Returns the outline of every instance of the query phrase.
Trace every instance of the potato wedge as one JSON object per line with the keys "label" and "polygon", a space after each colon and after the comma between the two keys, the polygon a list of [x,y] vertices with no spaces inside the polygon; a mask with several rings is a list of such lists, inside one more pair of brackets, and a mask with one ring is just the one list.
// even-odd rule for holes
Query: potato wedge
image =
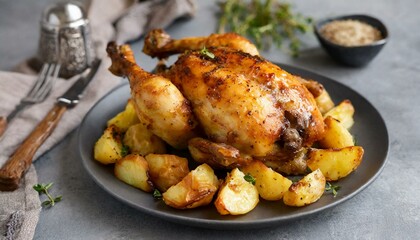
{"label": "potato wedge", "polygon": [[354,146],[354,142],[353,137],[347,129],[337,120],[330,116],[327,116],[324,121],[325,123],[326,128],[325,126],[324,138],[319,141],[319,146],[322,148],[342,148],[350,146]]}
{"label": "potato wedge", "polygon": [[326,113],[334,107],[335,105],[326,89],[324,88],[321,93],[320,95],[315,98],[316,103],[321,113],[324,114]]}
{"label": "potato wedge", "polygon": [[335,181],[345,177],[355,170],[360,164],[362,160],[364,152],[363,148],[359,146],[352,146],[339,149],[310,149],[308,153],[308,158],[307,163],[308,167],[312,170],[316,169],[320,169],[320,170],[328,181]]}
{"label": "potato wedge", "polygon": [[256,207],[259,201],[259,195],[257,187],[251,183],[247,182],[244,178],[245,174],[237,168],[235,168],[227,175],[225,181],[221,187],[217,197],[214,203],[218,212],[222,215],[239,215],[248,213]]}
{"label": "potato wedge", "polygon": [[252,161],[251,163],[245,166],[240,168],[244,174],[249,174],[255,178],[255,186],[257,187],[259,194],[263,199],[272,201],[279,200],[283,197],[284,194],[289,188],[292,183],[292,181],[278,173],[266,166],[263,162],[259,161]]}
{"label": "potato wedge", "polygon": [[140,122],[137,116],[133,100],[129,99],[125,107],[124,111],[121,112],[112,118],[107,122],[107,126],[114,125],[118,128],[120,132],[125,132],[131,126],[135,124]]}
{"label": "potato wedge", "polygon": [[341,103],[330,110],[324,115],[324,119],[328,116],[330,116],[338,120],[345,128],[350,129],[351,127],[354,123],[353,115],[354,115],[355,110],[350,100],[345,100],[341,102]]}
{"label": "potato wedge", "polygon": [[299,181],[292,184],[287,192],[283,195],[283,201],[286,205],[291,206],[300,207],[308,205],[315,202],[324,194],[325,188],[326,180],[321,171],[317,169],[304,177]]}
{"label": "potato wedge", "polygon": [[140,189],[146,192],[150,192],[154,189],[148,173],[149,170],[147,161],[141,156],[137,154],[130,154],[122,158],[117,161],[114,168],[114,173],[117,178],[126,183],[130,185]]}
{"label": "potato wedge", "polygon": [[162,194],[164,202],[168,205],[174,208],[181,209],[186,209],[195,208],[201,206],[207,205],[212,202],[213,197],[217,191],[219,186],[219,182],[217,177],[214,173],[213,169],[207,164],[202,164],[192,171],[186,176],[178,184],[171,186],[167,191]]}
{"label": "potato wedge", "polygon": [[190,172],[188,166],[188,159],[180,157],[175,155],[163,154],[148,154],[145,158],[148,163],[150,176],[155,187],[161,191],[161,192],[165,192],[170,187],[178,183]]}
{"label": "potato wedge", "polygon": [[138,123],[133,125],[129,127],[124,136],[123,141],[124,145],[129,147],[131,153],[136,153],[145,156],[151,153],[158,153],[162,154],[166,152],[165,142],[161,139],[148,130],[142,123]]}
{"label": "potato wedge", "polygon": [[123,157],[123,147],[120,134],[117,129],[115,125],[111,125],[105,129],[103,134],[98,140],[95,144],[94,149],[94,159],[104,164],[113,164],[119,159]]}

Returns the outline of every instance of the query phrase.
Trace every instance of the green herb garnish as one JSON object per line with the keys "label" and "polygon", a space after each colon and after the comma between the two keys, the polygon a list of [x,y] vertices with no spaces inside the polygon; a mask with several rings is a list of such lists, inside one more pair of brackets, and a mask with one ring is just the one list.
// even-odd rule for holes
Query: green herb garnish
{"label": "green herb garnish", "polygon": [[255,185],[256,181],[256,180],[253,176],[248,173],[248,174],[245,175],[244,178],[246,181],[254,185]]}
{"label": "green herb garnish", "polygon": [[153,197],[156,199],[162,199],[162,195],[160,191],[158,189],[154,189],[153,193]]}
{"label": "green herb garnish", "polygon": [[280,48],[286,39],[289,44],[289,48],[291,55],[296,56],[298,55],[301,43],[297,33],[307,33],[311,28],[312,18],[305,17],[298,13],[293,13],[290,4],[276,0],[253,0],[249,1],[241,0],[227,0],[220,3],[221,12],[220,10],[219,27],[218,32],[223,33],[229,31],[235,32],[241,35],[251,38],[255,43],[258,48],[268,48],[273,43]]}
{"label": "green herb garnish", "polygon": [[201,48],[200,54],[211,59],[214,59],[215,57],[216,56],[205,47],[202,49]]}
{"label": "green herb garnish", "polygon": [[326,184],[325,190],[327,191],[331,191],[334,197],[336,197],[338,193],[337,191],[341,188],[340,186],[331,184],[332,183],[328,182]]}
{"label": "green herb garnish", "polygon": [[50,195],[48,190],[52,187],[53,183],[51,182],[52,183],[44,184],[37,184],[33,186],[33,189],[37,191],[40,194],[44,194],[50,199],[43,202],[42,201],[42,206],[46,206],[50,207],[55,205],[55,203],[59,202],[62,200],[62,196],[53,197]]}
{"label": "green herb garnish", "polygon": [[353,136],[353,140],[354,146],[357,146],[358,144],[356,136]]}
{"label": "green herb garnish", "polygon": [[121,151],[121,156],[123,157],[129,154],[130,152],[130,150],[128,146],[127,145],[123,145]]}

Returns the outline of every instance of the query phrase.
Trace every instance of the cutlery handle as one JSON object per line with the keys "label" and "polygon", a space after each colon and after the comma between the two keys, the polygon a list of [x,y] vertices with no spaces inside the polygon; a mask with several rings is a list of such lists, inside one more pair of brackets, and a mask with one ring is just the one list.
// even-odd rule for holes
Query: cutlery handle
{"label": "cutlery handle", "polygon": [[6,129],[7,125],[7,118],[3,117],[0,117],[0,137],[2,136]]}
{"label": "cutlery handle", "polygon": [[43,143],[50,135],[53,131],[57,125],[59,121],[67,109],[67,107],[60,104],[56,104],[44,118],[16,150],[6,163],[0,170],[0,191],[12,191],[18,188],[20,180],[31,164],[33,157],[38,149]]}

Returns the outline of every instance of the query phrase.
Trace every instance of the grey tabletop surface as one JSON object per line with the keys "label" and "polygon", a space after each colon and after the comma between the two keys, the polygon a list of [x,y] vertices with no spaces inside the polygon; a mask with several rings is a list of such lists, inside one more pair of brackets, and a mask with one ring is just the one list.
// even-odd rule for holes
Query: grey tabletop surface
{"label": "grey tabletop surface", "polygon": [[[317,0],[307,1],[299,0],[293,2],[294,9],[315,19],[344,14],[364,13],[379,17],[386,25],[390,33],[390,40],[383,50],[372,63],[362,68],[352,68],[341,66],[330,59],[320,47],[313,34],[309,34],[304,37],[303,52],[299,58],[293,58],[278,49],[262,52],[263,56],[270,60],[303,68],[334,79],[354,89],[366,98],[378,109],[385,121],[389,132],[390,146],[387,164],[379,177],[367,188],[349,200],[339,205],[308,217],[280,224],[270,228],[243,230],[226,230],[222,231],[176,224],[141,212],[117,200],[99,187],[88,174],[79,158],[77,144],[77,129],[71,133],[50,151],[41,157],[35,164],[40,182],[54,182],[57,190],[63,195],[65,200],[52,209],[42,211],[34,239],[237,239],[420,239],[420,129],[419,125],[420,113],[420,43],[419,18],[420,1],[414,0],[397,1],[393,0],[357,0],[351,1]],[[0,70],[8,70],[36,52],[39,33],[39,18],[43,8],[53,0],[30,1],[26,0],[12,1],[0,0]],[[216,1],[198,1],[197,13],[194,19],[187,21],[178,21],[166,30],[175,37],[207,35],[216,30]],[[155,63],[140,53],[143,42],[139,40],[132,44],[145,69],[151,69]]]}

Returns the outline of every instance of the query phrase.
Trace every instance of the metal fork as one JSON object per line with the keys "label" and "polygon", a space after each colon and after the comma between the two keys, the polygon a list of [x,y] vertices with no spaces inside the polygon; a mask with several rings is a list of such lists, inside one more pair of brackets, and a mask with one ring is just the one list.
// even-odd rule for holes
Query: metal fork
{"label": "metal fork", "polygon": [[44,101],[50,93],[53,86],[57,78],[61,65],[57,63],[44,63],[37,80],[36,81],[29,92],[27,94],[7,117],[0,117],[0,137],[2,136],[6,129],[8,123],[21,111],[28,106],[37,103]]}

